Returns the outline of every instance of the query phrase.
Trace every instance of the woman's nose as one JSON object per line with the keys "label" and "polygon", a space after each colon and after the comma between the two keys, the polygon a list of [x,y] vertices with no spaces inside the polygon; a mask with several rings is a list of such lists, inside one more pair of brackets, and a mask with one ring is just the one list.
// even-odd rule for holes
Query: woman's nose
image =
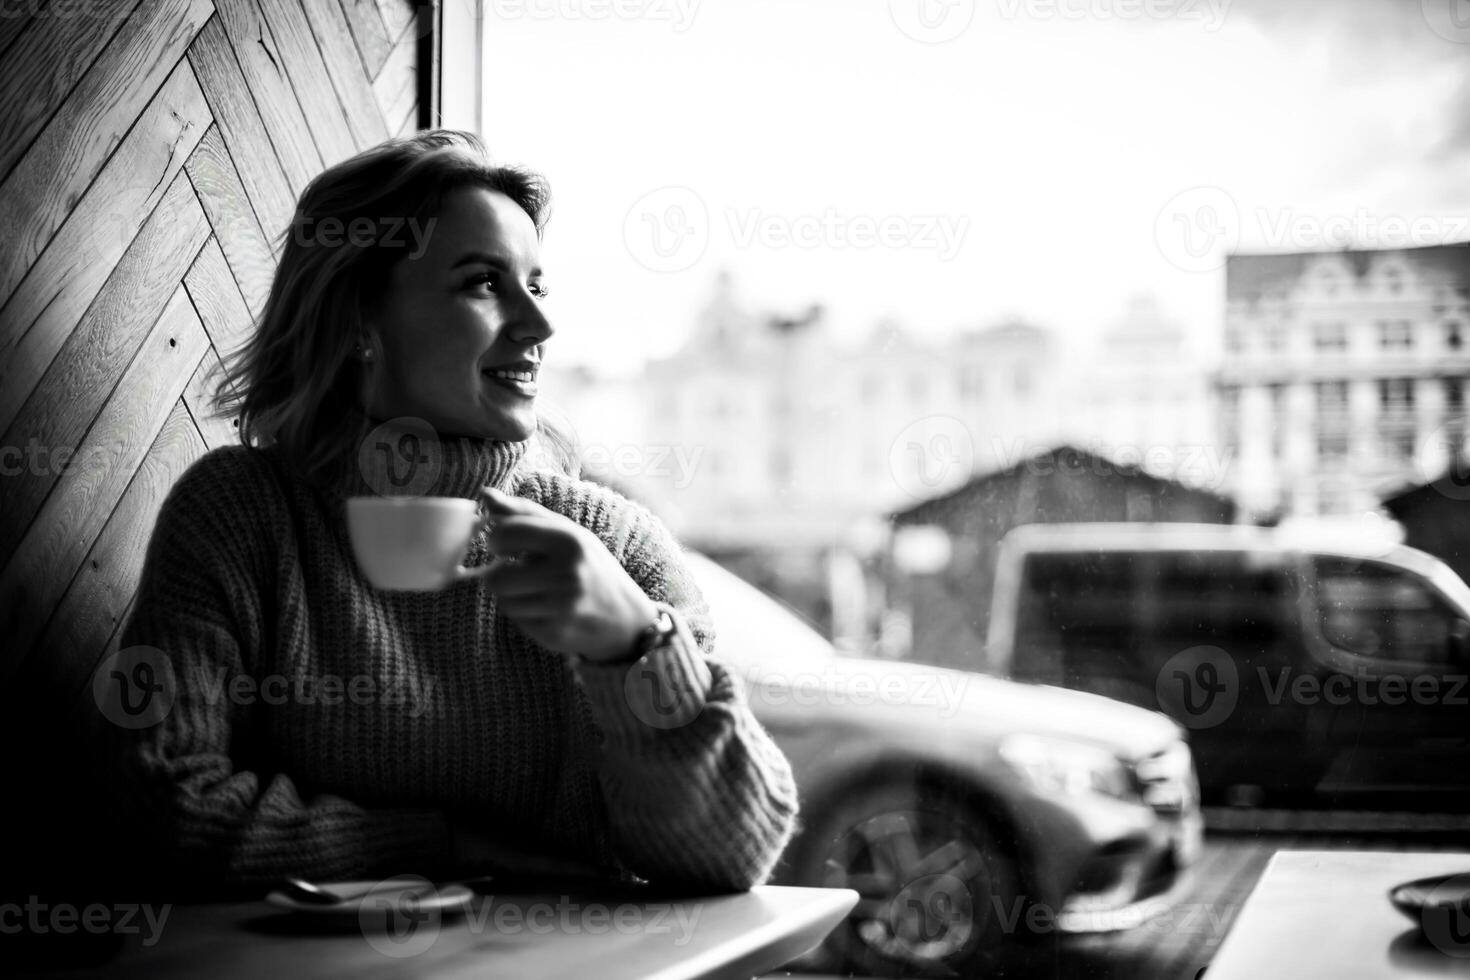
{"label": "woman's nose", "polygon": [[529,296],[522,300],[520,308],[516,310],[510,331],[511,337],[519,342],[533,345],[543,342],[554,334],[555,330],[539,301]]}

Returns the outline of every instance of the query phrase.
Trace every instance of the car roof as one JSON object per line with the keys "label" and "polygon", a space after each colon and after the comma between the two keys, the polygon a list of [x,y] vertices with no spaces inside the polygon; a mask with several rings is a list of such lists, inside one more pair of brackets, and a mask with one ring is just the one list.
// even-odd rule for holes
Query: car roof
{"label": "car roof", "polygon": [[1293,555],[1316,555],[1385,562],[1421,575],[1458,600],[1463,607],[1470,606],[1470,589],[1447,564],[1427,552],[1390,541],[1377,534],[1354,535],[1335,531],[1218,524],[1157,522],[1097,522],[1020,525],[1008,533],[1001,545],[1011,552],[1156,551],[1225,552],[1242,550]]}

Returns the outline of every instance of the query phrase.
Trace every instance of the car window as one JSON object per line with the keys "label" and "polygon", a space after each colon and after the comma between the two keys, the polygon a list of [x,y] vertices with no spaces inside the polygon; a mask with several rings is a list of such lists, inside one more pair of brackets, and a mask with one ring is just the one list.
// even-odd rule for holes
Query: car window
{"label": "car window", "polygon": [[1401,569],[1376,562],[1322,556],[1314,560],[1322,637],[1335,648],[1364,657],[1410,663],[1448,663],[1453,659],[1450,636],[1455,617],[1444,601],[1422,580]]}

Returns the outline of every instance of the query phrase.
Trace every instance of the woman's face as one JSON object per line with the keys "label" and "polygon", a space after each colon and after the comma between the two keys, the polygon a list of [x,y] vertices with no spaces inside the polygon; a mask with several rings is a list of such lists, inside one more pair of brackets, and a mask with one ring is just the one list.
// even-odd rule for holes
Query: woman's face
{"label": "woman's face", "polygon": [[374,356],[366,362],[367,408],[373,419],[413,416],[426,420],[441,433],[511,441],[523,441],[535,432],[534,403],[543,344],[553,331],[540,306],[543,292],[538,239],[532,219],[506,195],[480,187],[466,187],[447,194],[439,216],[426,233],[426,244],[412,243],[416,256],[406,256],[392,267],[383,305],[366,316]]}

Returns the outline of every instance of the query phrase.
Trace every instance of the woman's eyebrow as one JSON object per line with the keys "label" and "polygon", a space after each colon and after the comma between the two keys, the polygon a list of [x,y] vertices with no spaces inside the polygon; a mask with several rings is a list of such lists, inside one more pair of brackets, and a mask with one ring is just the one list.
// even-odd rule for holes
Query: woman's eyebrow
{"label": "woman's eyebrow", "polygon": [[[512,264],[505,258],[481,252],[470,252],[462,256],[451,265],[450,270],[452,271],[465,265],[476,264],[484,264],[505,272],[512,272]],[[540,266],[530,270],[530,276],[535,277],[542,275]]]}

